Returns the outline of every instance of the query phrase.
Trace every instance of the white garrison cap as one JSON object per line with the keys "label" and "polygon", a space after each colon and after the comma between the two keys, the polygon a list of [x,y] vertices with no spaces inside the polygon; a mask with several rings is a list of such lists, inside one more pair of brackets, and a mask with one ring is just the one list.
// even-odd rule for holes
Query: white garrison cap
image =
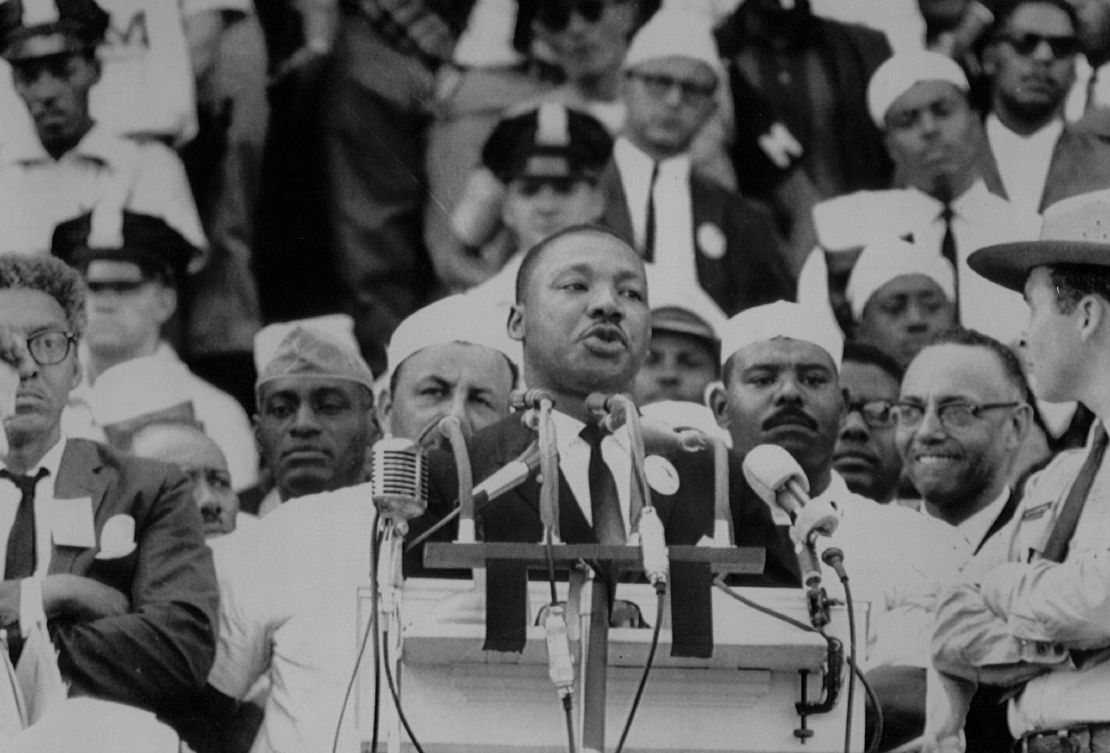
{"label": "white garrison cap", "polygon": [[747,345],[778,338],[787,338],[811,342],[827,351],[839,371],[843,352],[843,337],[836,324],[821,312],[797,303],[780,300],[773,303],[747,309],[737,314],[727,321],[722,332],[721,365],[725,364],[732,355]]}
{"label": "white garrison cap", "polygon": [[716,303],[695,280],[683,278],[652,264],[645,264],[653,329],[664,331],[684,333],[718,341],[727,317]]}
{"label": "white garrison cap", "polygon": [[645,62],[670,57],[692,58],[708,65],[717,77],[718,83],[725,79],[719,52],[708,18],[703,14],[672,8],[665,8],[658,11],[633,37],[622,65],[622,70],[630,70]]}
{"label": "white garrison cap", "polygon": [[923,275],[933,280],[951,302],[955,300],[955,278],[952,266],[948,260],[936,253],[896,238],[890,238],[869,245],[863,249],[849,276],[845,293],[855,319],[860,320],[867,303],[877,290],[895,278],[908,275]]}
{"label": "white garrison cap", "polygon": [[456,294],[437,301],[413,313],[399,324],[392,336],[387,350],[388,368],[383,382],[387,385],[396,369],[404,360],[427,347],[455,342],[468,343],[492,348],[504,354],[519,369],[523,359],[520,344],[508,338],[507,325],[510,308],[504,305],[495,305],[472,295]]}
{"label": "white garrison cap", "polygon": [[261,329],[254,337],[253,353],[256,372],[261,373],[274,357],[282,341],[296,328],[306,328],[323,332],[342,343],[357,354],[360,350],[354,331],[354,320],[347,314],[332,314],[310,318],[271,324]]}
{"label": "white garrison cap", "polygon": [[937,80],[948,81],[965,93],[969,90],[968,81],[963,71],[954,60],[941,54],[927,51],[915,51],[895,54],[876,69],[869,82],[867,92],[868,110],[873,120],[880,129],[884,128],[886,114],[891,105],[910,88],[919,82]]}

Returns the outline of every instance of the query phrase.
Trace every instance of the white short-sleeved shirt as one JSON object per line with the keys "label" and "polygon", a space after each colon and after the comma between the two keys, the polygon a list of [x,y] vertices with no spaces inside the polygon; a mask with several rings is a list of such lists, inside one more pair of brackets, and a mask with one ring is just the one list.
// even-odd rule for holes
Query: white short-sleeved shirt
{"label": "white short-sleeved shirt", "polygon": [[[352,672],[358,646],[358,588],[369,585],[370,544],[375,518],[369,483],[332,492],[290,500],[254,526],[227,536],[217,551],[217,569],[221,574],[220,622],[216,657],[208,682],[219,691],[234,698],[244,698],[258,679],[267,675],[272,683],[266,702],[264,722],[252,749],[254,753],[330,750],[347,682]],[[340,750],[355,748],[355,712],[348,707],[340,740]]]}
{"label": "white short-sleeved shirt", "polygon": [[56,161],[47,153],[34,133],[0,144],[0,253],[49,254],[54,229],[60,223],[88,212],[101,201],[110,201],[132,211],[160,217],[198,249],[206,249],[207,243],[183,166],[176,154],[160,143],[135,141],[114,135],[98,124],[94,126],[76,146]]}

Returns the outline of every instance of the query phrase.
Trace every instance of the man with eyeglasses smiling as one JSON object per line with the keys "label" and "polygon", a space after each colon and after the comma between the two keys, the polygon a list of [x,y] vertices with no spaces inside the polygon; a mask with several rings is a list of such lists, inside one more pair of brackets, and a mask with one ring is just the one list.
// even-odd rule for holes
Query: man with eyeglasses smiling
{"label": "man with eyeglasses smiling", "polygon": [[1066,125],[1063,111],[1075,77],[1076,57],[1080,50],[1077,13],[1069,0],[1022,0],[998,15],[983,54],[983,68],[990,82],[991,110],[984,122],[990,149],[985,155],[985,176],[989,188],[1025,210],[1039,211],[1064,198],[1110,185],[1110,147],[1101,138]]}

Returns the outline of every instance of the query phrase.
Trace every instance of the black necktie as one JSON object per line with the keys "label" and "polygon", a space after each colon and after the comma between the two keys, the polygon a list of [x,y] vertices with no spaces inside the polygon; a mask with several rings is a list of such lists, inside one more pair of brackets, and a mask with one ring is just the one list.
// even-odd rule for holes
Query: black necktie
{"label": "black necktie", "polygon": [[5,469],[0,469],[0,476],[9,480],[21,490],[21,499],[8,537],[4,579],[11,580],[28,577],[34,574],[36,562],[36,534],[34,514],[34,504],[36,483],[49,472],[44,468],[40,468],[34,476],[12,473]]}
{"label": "black necktie", "polygon": [[656,229],[656,216],[654,202],[654,191],[659,173],[659,163],[654,161],[647,198],[644,244],[643,255],[644,260],[650,262],[654,260],[654,249]]}
{"label": "black necktie", "polygon": [[1081,513],[1107,449],[1108,439],[1106,430],[1100,427],[1090,451],[1067,495],[1042,553],[1043,558],[1056,562],[1062,562],[1066,557],[1070,541],[1075,531]]}
{"label": "black necktie", "polygon": [[1097,107],[1097,93],[1096,93],[1098,73],[1098,68],[1092,66],[1092,71],[1086,86],[1085,93],[1086,99],[1084,109],[1085,114],[1090,112]]}
{"label": "black necktie", "polygon": [[590,446],[591,451],[588,468],[588,475],[594,533],[600,544],[624,544],[626,540],[622,520],[616,483],[612,473],[602,456],[601,443],[605,433],[598,425],[587,425],[579,434]]}
{"label": "black necktie", "polygon": [[954,286],[955,296],[954,305],[957,323],[959,323],[960,301],[959,270],[959,261],[955,236],[953,230],[952,221],[955,213],[949,203],[945,203],[940,215],[944,223],[944,234],[941,245],[942,256],[949,261],[952,266],[954,275]]}

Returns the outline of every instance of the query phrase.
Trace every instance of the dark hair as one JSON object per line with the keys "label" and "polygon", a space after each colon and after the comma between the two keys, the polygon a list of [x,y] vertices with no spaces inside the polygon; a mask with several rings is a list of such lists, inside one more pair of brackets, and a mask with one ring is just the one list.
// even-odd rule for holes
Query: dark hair
{"label": "dark hair", "polygon": [[63,309],[69,329],[79,337],[83,334],[86,321],[85,302],[85,286],[78,272],[56,258],[3,253],[0,257],[0,289],[25,289],[45,293],[56,301]]}
{"label": "dark hair", "polygon": [[1060,264],[1049,267],[1051,280],[1055,288],[1057,308],[1060,313],[1069,314],[1073,312],[1081,298],[1087,295],[1097,295],[1110,302],[1110,267],[1084,264]]}
{"label": "dark hair", "polygon": [[931,339],[926,347],[950,344],[984,348],[992,352],[1000,362],[1008,380],[1024,401],[1031,399],[1031,390],[1019,359],[1009,347],[997,340],[976,330],[959,327],[955,327],[940,332]]}
{"label": "dark hair", "polygon": [[547,249],[564,236],[588,231],[609,236],[629,245],[626,238],[607,227],[595,224],[577,224],[558,231],[551,235],[544,238],[526,251],[518,271],[515,283],[515,299],[517,303],[522,303],[533,272]]}
{"label": "dark hair", "polygon": [[1025,5],[1036,4],[1048,5],[1058,9],[1067,16],[1074,32],[1078,32],[1080,24],[1077,12],[1068,0],[1004,0],[995,4],[994,13],[994,21],[991,25],[987,38],[991,42],[997,41],[1007,25],[1010,19],[1018,9]]}
{"label": "dark hair", "polygon": [[883,371],[900,384],[904,375],[904,369],[895,359],[886,352],[870,344],[860,342],[848,341],[844,343],[842,362],[856,362],[875,366]]}

